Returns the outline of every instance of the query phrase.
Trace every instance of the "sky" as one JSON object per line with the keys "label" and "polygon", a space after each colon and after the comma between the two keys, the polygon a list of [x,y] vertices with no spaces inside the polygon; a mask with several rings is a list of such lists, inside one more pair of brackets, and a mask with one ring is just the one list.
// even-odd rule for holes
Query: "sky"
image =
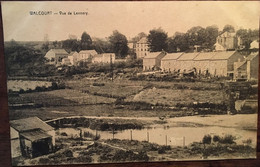
{"label": "sky", "polygon": [[[46,33],[50,41],[68,39],[69,34],[76,35],[79,39],[81,35],[85,30],[91,37],[105,38],[111,35],[113,30],[117,30],[123,34],[129,39],[141,32],[149,33],[150,30],[160,27],[168,33],[168,36],[173,36],[175,32],[185,32],[192,27],[197,26],[201,26],[205,28],[212,25],[217,25],[221,31],[226,24],[230,24],[234,26],[236,30],[240,28],[253,29],[259,29],[260,1],[255,1],[223,2],[210,1],[204,2],[202,1],[176,2],[155,1],[151,2],[65,2],[49,2],[45,1],[37,2],[6,2],[2,2],[2,12],[4,31],[4,40],[8,41],[13,39],[17,41],[43,41]],[[43,12],[50,12],[46,15],[31,15],[30,12]],[[88,14],[74,15],[74,12],[86,12]],[[67,15],[59,15],[60,10]],[[68,15],[68,11],[73,14]]]}

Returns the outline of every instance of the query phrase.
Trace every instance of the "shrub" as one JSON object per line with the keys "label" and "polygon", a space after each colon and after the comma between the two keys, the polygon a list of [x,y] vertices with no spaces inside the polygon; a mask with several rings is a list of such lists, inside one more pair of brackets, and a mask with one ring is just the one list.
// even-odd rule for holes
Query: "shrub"
{"label": "shrub", "polygon": [[218,135],[214,135],[213,138],[214,143],[215,142],[219,142],[221,139]]}
{"label": "shrub", "polygon": [[205,135],[202,140],[202,143],[205,144],[211,144],[212,137],[209,135]]}
{"label": "shrub", "polygon": [[225,144],[232,144],[236,142],[234,140],[237,138],[235,136],[229,135],[225,135],[220,141],[220,143]]}
{"label": "shrub", "polygon": [[19,93],[25,93],[24,89],[20,89]]}
{"label": "shrub", "polygon": [[62,153],[67,157],[73,157],[73,152],[70,150],[66,150]]}

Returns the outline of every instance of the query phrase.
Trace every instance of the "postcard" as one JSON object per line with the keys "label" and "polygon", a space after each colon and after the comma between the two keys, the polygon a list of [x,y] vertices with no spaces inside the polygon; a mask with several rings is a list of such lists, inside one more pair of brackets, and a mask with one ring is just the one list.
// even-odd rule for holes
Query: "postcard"
{"label": "postcard", "polygon": [[46,1],[36,2],[11,1],[1,2],[4,37],[4,52],[6,65],[10,124],[12,162],[14,166],[43,165],[78,164],[173,161],[232,159],[256,159],[258,98],[259,30],[259,2],[255,1],[149,1],[125,2],[121,1],[63,2]]}

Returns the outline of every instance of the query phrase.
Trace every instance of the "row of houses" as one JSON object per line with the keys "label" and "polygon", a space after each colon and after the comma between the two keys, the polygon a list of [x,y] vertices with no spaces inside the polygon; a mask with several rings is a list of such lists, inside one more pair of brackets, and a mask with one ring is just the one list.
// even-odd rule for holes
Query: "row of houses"
{"label": "row of houses", "polygon": [[229,76],[234,78],[238,78],[257,79],[258,75],[258,65],[259,53],[257,52],[253,53],[247,57],[243,55],[236,51],[207,52],[182,53],[167,53],[163,51],[161,52],[153,52],[149,54],[143,58],[143,71],[147,71],[160,70],[167,72],[187,72],[191,70],[195,71],[199,74],[209,74],[213,76]]}
{"label": "row of houses", "polygon": [[63,49],[51,49],[46,53],[45,57],[50,64],[55,64],[56,66],[63,65],[79,65],[80,62],[95,63],[114,63],[115,61],[115,54],[113,53],[105,53],[99,54],[94,50],[82,50],[78,53],[79,52],[73,52],[69,53],[67,52]]}

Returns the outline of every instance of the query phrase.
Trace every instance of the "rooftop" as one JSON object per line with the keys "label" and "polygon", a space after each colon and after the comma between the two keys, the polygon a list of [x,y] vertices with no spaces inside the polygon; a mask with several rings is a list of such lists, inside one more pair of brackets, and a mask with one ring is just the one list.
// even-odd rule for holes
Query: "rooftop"
{"label": "rooftop", "polygon": [[153,59],[158,57],[162,52],[152,52],[148,53],[148,55],[143,58],[145,59]]}
{"label": "rooftop", "polygon": [[98,53],[94,50],[82,50],[78,53],[81,54],[87,54],[96,55]]}
{"label": "rooftop", "polygon": [[147,39],[148,38],[144,37],[140,39],[137,43],[147,43]]}
{"label": "rooftop", "polygon": [[49,131],[55,129],[37,117],[30,117],[28,118],[22,119],[10,121],[10,126],[12,127],[16,130],[20,132],[22,132],[35,129],[40,129],[44,131]]}
{"label": "rooftop", "polygon": [[197,60],[211,60],[211,58],[215,55],[216,55],[217,52],[201,52],[198,56],[194,58],[195,62]]}
{"label": "rooftop", "polygon": [[215,52],[217,53],[210,59],[213,60],[225,60],[229,59],[232,55],[236,53],[236,51],[223,51],[219,52]]}
{"label": "rooftop", "polygon": [[52,137],[53,136],[49,135],[43,131],[39,129],[39,130],[28,131],[26,132],[22,132],[20,135],[29,140],[33,142],[33,141],[37,141],[38,140]]}
{"label": "rooftop", "polygon": [[192,53],[185,53],[181,56],[177,59],[179,60],[193,60],[199,53],[200,52],[196,52]]}
{"label": "rooftop", "polygon": [[179,58],[183,53],[184,52],[180,52],[178,53],[167,53],[165,57],[162,58],[162,60],[175,60]]}
{"label": "rooftop", "polygon": [[50,51],[54,52],[56,54],[69,54],[63,49],[51,49]]}

